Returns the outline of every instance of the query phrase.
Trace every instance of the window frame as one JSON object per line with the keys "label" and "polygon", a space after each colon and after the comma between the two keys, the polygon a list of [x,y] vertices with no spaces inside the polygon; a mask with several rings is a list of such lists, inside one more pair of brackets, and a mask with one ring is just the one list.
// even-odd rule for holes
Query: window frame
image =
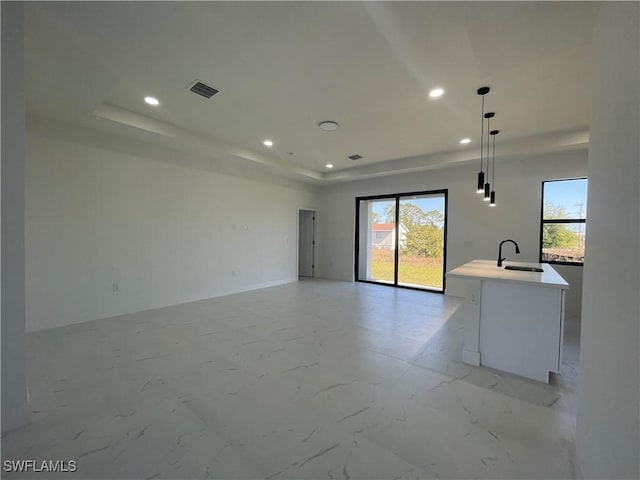
{"label": "window frame", "polygon": [[[448,188],[423,191],[399,193],[379,195],[361,196],[355,197],[355,231],[354,260],[354,281],[359,282],[420,291],[432,293],[445,294],[446,285],[447,257],[448,207]],[[444,214],[445,220],[444,222],[443,269],[442,289],[427,288],[404,285],[398,283],[399,248],[399,228],[395,228],[394,251],[394,282],[390,283],[364,279],[359,278],[360,254],[360,201],[383,200],[387,199],[395,201],[395,210],[396,214],[395,221],[396,225],[400,224],[399,218],[400,214],[400,201],[401,197],[417,196],[421,195],[442,195],[444,199]]]}
{"label": "window frame", "polygon": [[540,226],[539,239],[539,263],[546,263],[554,265],[584,266],[584,262],[551,261],[547,260],[543,260],[543,242],[544,228],[545,224],[584,224],[586,228],[586,212],[584,218],[568,219],[544,219],[544,200],[545,184],[549,183],[580,180],[587,180],[587,193],[588,191],[588,177],[584,176],[580,177],[574,177],[550,180],[543,180],[541,186]]}

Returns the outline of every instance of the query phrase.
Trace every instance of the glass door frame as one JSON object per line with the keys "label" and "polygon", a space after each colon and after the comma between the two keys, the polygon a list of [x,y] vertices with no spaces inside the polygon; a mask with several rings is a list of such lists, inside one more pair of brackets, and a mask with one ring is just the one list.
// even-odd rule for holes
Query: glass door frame
{"label": "glass door frame", "polygon": [[[448,189],[440,189],[435,190],[412,192],[356,197],[355,200],[355,220],[354,277],[355,281],[380,285],[384,285],[397,288],[402,288],[444,294],[446,287],[447,239],[448,225]],[[421,196],[424,195],[444,195],[444,225],[443,268],[442,289],[437,289],[426,287],[417,287],[398,284],[399,260],[399,228],[395,228],[394,269],[394,279],[393,283],[364,279],[359,278],[360,256],[360,205],[362,201],[381,200],[391,200],[395,201],[395,225],[400,225],[400,200],[404,197]]]}

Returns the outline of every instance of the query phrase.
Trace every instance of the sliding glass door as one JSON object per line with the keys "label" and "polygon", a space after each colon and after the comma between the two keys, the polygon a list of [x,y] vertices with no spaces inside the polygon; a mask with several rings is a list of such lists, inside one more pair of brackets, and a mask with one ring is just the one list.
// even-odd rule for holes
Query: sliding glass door
{"label": "sliding glass door", "polygon": [[356,198],[356,263],[355,270],[356,280],[444,292],[444,278],[446,250],[446,222],[447,190],[399,194]]}

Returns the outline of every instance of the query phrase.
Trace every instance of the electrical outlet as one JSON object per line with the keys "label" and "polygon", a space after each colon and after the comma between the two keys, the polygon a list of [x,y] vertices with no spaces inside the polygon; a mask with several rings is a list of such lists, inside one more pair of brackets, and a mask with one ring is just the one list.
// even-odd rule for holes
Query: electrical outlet
{"label": "electrical outlet", "polygon": [[119,291],[119,286],[118,282],[114,282],[112,285],[112,290],[115,294],[116,293]]}

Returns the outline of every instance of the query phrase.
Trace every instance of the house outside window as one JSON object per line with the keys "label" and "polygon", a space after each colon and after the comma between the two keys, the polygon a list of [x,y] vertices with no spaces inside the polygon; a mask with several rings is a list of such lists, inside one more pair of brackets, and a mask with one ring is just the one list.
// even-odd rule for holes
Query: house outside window
{"label": "house outside window", "polygon": [[584,260],[587,206],[587,178],[581,178],[569,179],[546,181],[542,181],[542,200],[540,234],[540,246],[539,261],[545,263],[575,265],[583,265]]}
{"label": "house outside window", "polygon": [[[373,249],[395,249],[395,223],[374,223],[372,226],[372,230],[374,234],[372,245]],[[399,243],[401,249],[406,248],[406,236],[408,229],[400,222]]]}

